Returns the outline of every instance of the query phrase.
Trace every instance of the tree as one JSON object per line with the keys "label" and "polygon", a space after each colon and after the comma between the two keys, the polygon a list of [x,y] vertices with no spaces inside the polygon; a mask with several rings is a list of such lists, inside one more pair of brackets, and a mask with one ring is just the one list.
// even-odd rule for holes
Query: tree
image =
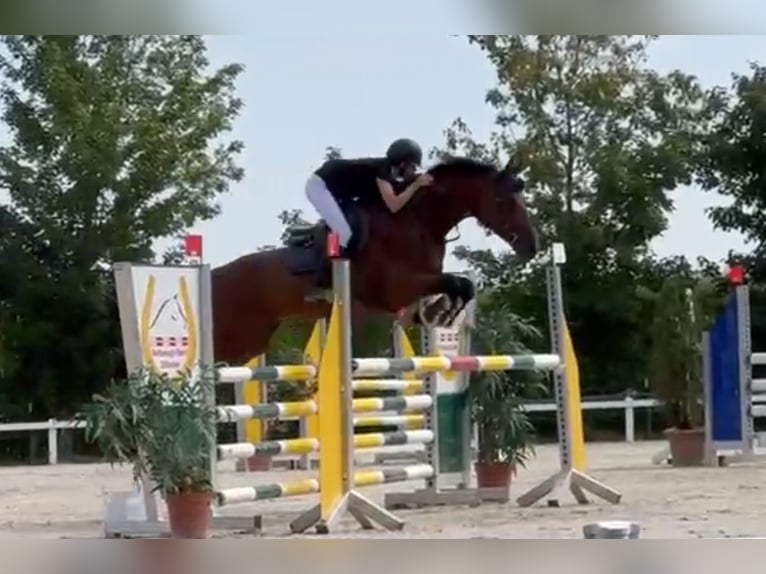
{"label": "tree", "polygon": [[76,242],[69,256],[87,268],[101,258],[151,259],[154,239],[182,235],[196,220],[213,218],[219,211],[213,201],[244,174],[234,161],[243,144],[235,140],[213,144],[228,132],[243,103],[234,96],[234,82],[243,67],[233,64],[209,74],[204,41],[199,36],[5,36],[4,45],[9,54],[0,59],[0,71],[5,77],[2,90],[3,118],[12,132],[13,144],[0,150],[0,184],[8,190],[15,211],[44,228],[51,242]]}
{"label": "tree", "polygon": [[[527,168],[529,205],[547,241],[564,241],[569,256],[564,275],[569,323],[582,358],[583,381],[595,381],[617,391],[644,379],[644,305],[635,295],[635,285],[652,272],[648,243],[667,228],[667,216],[673,205],[669,192],[691,182],[700,133],[704,129],[703,92],[694,78],[677,70],[664,76],[646,66],[646,49],[653,38],[630,36],[551,36],[471,35],[468,40],[484,52],[497,69],[498,86],[487,93],[487,102],[495,108],[497,129],[488,142],[475,142],[469,127],[459,117],[447,132],[446,151],[498,161],[514,153]],[[514,275],[511,258],[463,250],[462,257],[500,273],[503,280],[515,278],[516,286],[508,294],[518,298],[518,313],[525,317],[535,313],[543,323],[544,308],[541,275]]]}
{"label": "tree", "polygon": [[753,252],[756,260],[750,260],[751,264],[761,263],[754,270],[760,278],[766,277],[766,267],[762,262],[766,253],[766,176],[763,170],[763,159],[766,154],[766,67],[752,63],[750,76],[734,74],[731,91],[718,87],[710,91],[707,110],[715,122],[713,128],[704,140],[700,180],[705,189],[712,190],[731,201],[726,205],[710,209],[709,215],[716,229],[741,232],[753,245]]}
{"label": "tree", "polygon": [[672,202],[666,192],[691,181],[693,164],[691,159],[695,144],[703,92],[694,78],[679,71],[663,76],[645,66],[646,51],[650,38],[625,36],[469,36],[471,42],[479,46],[498,69],[499,86],[488,93],[487,100],[497,111],[498,130],[488,146],[470,145],[470,133],[459,119],[449,134],[450,147],[465,147],[490,157],[513,150],[528,168],[529,184],[534,189],[533,208],[538,212],[548,237],[587,239],[589,243],[600,248],[605,264],[624,253],[644,252],[647,242],[663,231]]}
{"label": "tree", "polygon": [[236,64],[210,70],[203,38],[196,36],[5,36],[0,60],[2,116],[10,132],[11,142],[0,150],[0,187],[11,197],[7,211],[17,224],[17,237],[0,239],[1,275],[9,269],[13,277],[10,293],[2,304],[4,326],[13,325],[15,336],[6,339],[5,356],[12,356],[16,365],[13,376],[0,379],[3,390],[38,416],[64,416],[109,381],[118,365],[120,342],[110,267],[115,260],[153,261],[156,239],[179,239],[193,223],[214,217],[219,210],[215,200],[244,174],[236,162],[243,143],[226,137],[243,103],[235,95],[235,80],[243,68]]}
{"label": "tree", "polygon": [[333,146],[327,146],[325,154],[325,160],[340,159],[342,158],[342,152],[340,148]]}
{"label": "tree", "polygon": [[708,214],[716,229],[741,233],[751,246],[745,253],[729,253],[729,262],[745,264],[747,271],[748,281],[751,285],[751,324],[753,347],[757,349],[766,344],[766,254],[766,175],[763,170],[763,159],[766,152],[766,67],[752,62],[749,74],[733,74],[731,86],[713,88],[709,94],[707,110],[714,122],[713,127],[704,139],[699,180],[705,190],[715,192],[727,200],[725,204],[709,210]]}

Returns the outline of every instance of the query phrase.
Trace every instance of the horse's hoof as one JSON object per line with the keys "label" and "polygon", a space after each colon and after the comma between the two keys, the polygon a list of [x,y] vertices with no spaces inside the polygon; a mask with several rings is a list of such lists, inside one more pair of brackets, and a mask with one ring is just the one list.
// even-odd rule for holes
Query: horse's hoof
{"label": "horse's hoof", "polygon": [[420,326],[420,327],[431,328],[435,326],[434,322],[435,318],[433,314],[424,309],[418,311],[416,315],[417,319],[416,324]]}
{"label": "horse's hoof", "polygon": [[437,320],[436,326],[444,328],[452,327],[454,323],[454,319],[451,313],[447,312],[441,314]]}
{"label": "horse's hoof", "polygon": [[459,300],[454,303],[450,309],[444,327],[452,327],[459,323],[465,322],[466,316],[465,305],[462,300]]}
{"label": "horse's hoof", "polygon": [[431,327],[441,326],[442,319],[446,313],[448,313],[451,306],[449,300],[446,296],[440,296],[436,299],[437,300],[421,306],[418,315],[420,319],[420,323],[424,326]]}

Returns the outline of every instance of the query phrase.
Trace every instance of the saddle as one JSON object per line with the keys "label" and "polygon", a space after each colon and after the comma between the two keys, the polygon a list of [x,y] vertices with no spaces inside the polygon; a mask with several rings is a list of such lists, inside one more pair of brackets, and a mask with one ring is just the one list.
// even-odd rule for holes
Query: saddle
{"label": "saddle", "polygon": [[[288,251],[288,264],[292,273],[296,275],[303,275],[314,274],[317,279],[317,287],[324,289],[331,287],[331,264],[326,252],[327,240],[330,229],[324,220],[320,220],[316,223],[295,225],[288,228],[284,244]],[[344,251],[343,256],[351,259],[360,252],[368,240],[369,232],[369,222],[367,214],[357,206],[347,207],[343,210],[353,232],[352,240]]]}
{"label": "saddle", "polygon": [[288,248],[292,247],[303,248],[321,244],[326,239],[330,229],[322,219],[318,222],[313,224],[298,224],[288,228],[285,244]]}

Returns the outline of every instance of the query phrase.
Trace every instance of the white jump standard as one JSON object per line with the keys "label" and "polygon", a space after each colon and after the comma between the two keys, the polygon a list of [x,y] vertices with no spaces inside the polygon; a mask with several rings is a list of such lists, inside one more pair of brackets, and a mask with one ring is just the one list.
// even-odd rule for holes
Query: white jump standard
{"label": "white jump standard", "polygon": [[[570,419],[568,388],[566,384],[565,370],[568,366],[562,360],[559,368],[553,371],[555,398],[557,409],[557,417],[560,465],[559,471],[517,499],[518,504],[523,507],[530,506],[548,495],[548,506],[559,506],[560,502],[556,493],[560,489],[567,486],[579,504],[588,504],[585,491],[616,505],[621,499],[621,494],[617,491],[583,472],[574,468],[572,453],[572,423]],[[560,265],[566,262],[562,244],[555,244],[552,253],[552,263],[546,270],[546,282],[550,333],[552,341],[553,352],[560,357],[564,357],[565,339],[564,329],[565,319]]]}

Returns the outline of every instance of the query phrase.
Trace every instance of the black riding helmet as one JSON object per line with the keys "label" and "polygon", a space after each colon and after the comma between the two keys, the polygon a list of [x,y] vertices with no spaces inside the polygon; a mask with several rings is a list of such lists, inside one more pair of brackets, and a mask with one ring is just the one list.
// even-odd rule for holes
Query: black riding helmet
{"label": "black riding helmet", "polygon": [[421,148],[415,141],[407,138],[401,138],[393,142],[389,147],[386,153],[386,157],[392,164],[397,165],[404,163],[410,163],[419,167],[422,163],[423,155]]}

